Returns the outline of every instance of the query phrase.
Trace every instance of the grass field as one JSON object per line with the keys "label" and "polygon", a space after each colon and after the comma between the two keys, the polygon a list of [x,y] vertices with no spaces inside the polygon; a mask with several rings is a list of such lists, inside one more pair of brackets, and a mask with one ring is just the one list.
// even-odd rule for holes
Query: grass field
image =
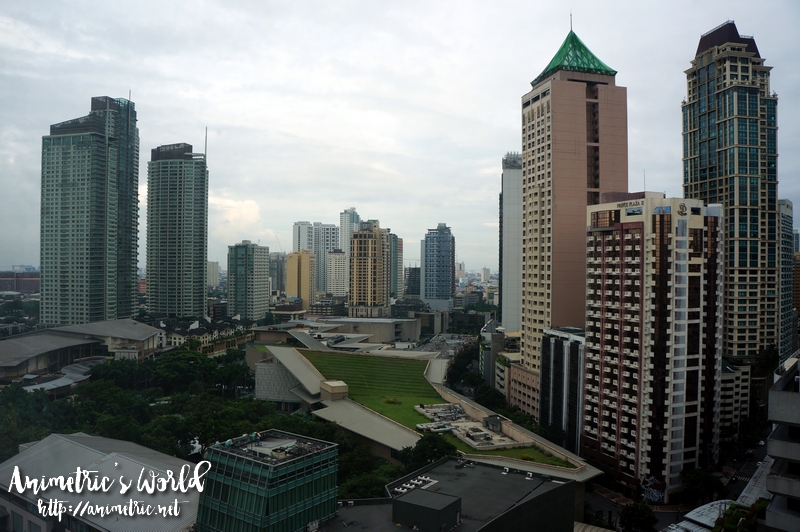
{"label": "grass field", "polygon": [[348,384],[350,398],[359,403],[414,430],[416,424],[431,421],[412,409],[414,405],[423,403],[427,404],[444,402],[423,375],[428,361],[419,360],[309,351],[305,351],[301,353],[328,379],[342,380]]}
{"label": "grass field", "polygon": [[[333,353],[306,351],[301,353],[328,379],[342,380],[349,385],[349,398],[413,430],[417,423],[431,422],[426,417],[416,412],[413,408],[416,404],[440,403],[444,401],[424,377],[424,371],[428,361],[418,360]],[[529,454],[535,462],[571,468],[576,466],[555,457],[548,457],[536,448],[521,448],[487,451],[476,451],[454,436],[448,434],[444,437],[459,450],[469,454],[482,454],[518,458]],[[387,399],[393,399],[396,403],[387,403]]]}

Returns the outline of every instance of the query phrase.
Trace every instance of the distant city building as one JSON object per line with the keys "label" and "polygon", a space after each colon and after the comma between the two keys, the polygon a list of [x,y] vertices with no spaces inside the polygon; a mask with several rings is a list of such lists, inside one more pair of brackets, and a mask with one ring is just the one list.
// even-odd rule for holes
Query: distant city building
{"label": "distant city building", "polygon": [[685,198],[698,198],[708,204],[720,203],[725,205],[725,219],[730,228],[726,239],[724,288],[721,292],[726,312],[722,337],[724,356],[754,362],[759,350],[773,345],[779,349],[782,341],[781,326],[784,315],[780,294],[781,254],[781,223],[778,209],[777,96],[770,88],[771,67],[766,65],[753,37],[740,35],[734,21],[728,21],[701,36],[695,55],[686,74],[687,96],[682,104],[683,126],[683,184]]}
{"label": "distant city building", "polygon": [[522,213],[523,193],[522,156],[518,153],[508,152],[502,160],[499,227],[499,269],[500,312],[498,318],[507,332],[519,331],[521,324],[522,270],[522,230],[523,224]]}
{"label": "distant city building", "polygon": [[796,253],[800,252],[800,230],[797,229],[793,229],[794,247],[794,252]]}
{"label": "distant city building", "polygon": [[252,320],[260,320],[264,318],[269,310],[271,298],[269,251],[269,247],[256,245],[247,239],[242,242],[228,247],[227,286],[227,316],[238,316]]}
{"label": "distant city building", "polygon": [[207,278],[206,283],[208,287],[215,287],[219,286],[220,282],[220,271],[219,262],[215,261],[207,261]]}
{"label": "distant city building", "polygon": [[350,270],[350,285],[348,297],[349,317],[390,317],[391,257],[391,247],[389,230],[381,228],[378,220],[371,220],[366,222],[361,222],[360,229],[351,235]]}
{"label": "distant city building", "polygon": [[141,295],[146,295],[146,288],[147,284],[146,282],[146,278],[142,278],[138,280],[138,294]]}
{"label": "distant city building", "polygon": [[32,265],[12,265],[11,271],[17,273],[24,273],[39,272],[39,268]]}
{"label": "distant city building", "polygon": [[338,465],[336,444],[276,430],[267,430],[234,438],[209,446],[203,459],[210,461],[211,467],[203,492],[200,496],[195,529],[199,532],[218,532],[222,530],[253,530],[286,531],[309,530],[334,517],[337,512],[337,477]]}
{"label": "distant city building", "polygon": [[448,311],[453,309],[453,298],[455,291],[455,240],[449,227],[444,223],[439,223],[436,229],[430,229],[421,242],[420,258],[421,262],[420,273],[420,298],[428,304],[433,311]]}
{"label": "distant city building", "polygon": [[485,267],[481,269],[481,283],[488,283],[490,279],[490,269]]}
{"label": "distant city building", "polygon": [[270,252],[270,275],[272,290],[280,293],[285,291],[286,283],[286,265],[287,255],[283,252]]}
{"label": "distant city building", "polygon": [[346,253],[338,248],[328,253],[327,266],[328,292],[335,297],[342,297],[347,296],[349,280],[347,276],[347,265],[348,261]]}
{"label": "distant city building", "polygon": [[137,306],[138,206],[138,182],[139,138],[134,102],[102,96],[92,98],[89,115],[50,126],[50,134],[42,138],[40,255],[41,259],[41,323],[48,325],[69,325],[129,317],[133,315]]}
{"label": "distant city building", "polygon": [[792,202],[786,199],[782,199],[777,202],[780,222],[780,338],[778,346],[779,357],[781,361],[788,359],[794,353],[797,342],[797,320],[793,315],[793,296],[794,262],[793,206]]}
{"label": "distant city building", "polygon": [[18,292],[26,294],[32,294],[40,292],[40,273],[36,272],[20,272],[13,271],[9,272],[0,272],[0,292]]}
{"label": "distant city building", "polygon": [[561,431],[563,438],[557,444],[578,455],[584,415],[583,411],[585,359],[584,355],[585,333],[583,329],[565,327],[545,330],[542,342],[539,425],[550,426],[551,432]]}
{"label": "distant city building", "polygon": [[327,254],[339,246],[339,228],[332,224],[324,224],[317,222],[312,223],[304,222],[295,222],[293,232],[294,251],[305,249],[314,252],[317,257],[316,291],[324,293],[328,291],[327,286]]}
{"label": "distant city building", "polygon": [[341,212],[340,217],[339,231],[340,239],[338,248],[344,251],[348,260],[347,261],[347,270],[346,274],[349,280],[349,267],[350,251],[351,247],[350,242],[352,233],[359,230],[361,219],[354,206]]}
{"label": "distant city building", "polygon": [[420,267],[409,267],[405,269],[405,297],[409,298],[414,297],[419,298],[420,294]]}
{"label": "distant city building", "polygon": [[615,83],[616,72],[594,55],[571,30],[554,57],[531,83],[531,89],[521,100],[523,207],[526,217],[521,237],[522,259],[525,269],[521,282],[521,348],[523,367],[530,373],[510,385],[525,397],[519,408],[538,417],[537,407],[541,340],[544,329],[569,326],[583,328],[585,323],[585,226],[586,206],[599,204],[601,194],[607,191],[628,191],[628,163],[627,90]]}
{"label": "distant city building", "polygon": [[286,279],[286,296],[298,298],[302,299],[302,310],[308,310],[316,301],[316,256],[312,251],[301,249],[300,251],[291,253],[287,256],[287,261],[286,268],[287,272]]}
{"label": "distant city building", "polygon": [[208,215],[208,173],[205,154],[193,153],[192,145],[185,143],[158,146],[151,151],[151,160],[148,164],[147,225],[147,286],[148,308],[150,312],[164,313],[172,317],[203,317],[206,311]]}
{"label": "distant city building", "polygon": [[645,486],[650,502],[668,502],[672,494],[683,489],[680,474],[685,469],[714,467],[719,458],[722,302],[718,294],[722,287],[724,218],[721,205],[705,206],[701,200],[666,198],[658,192],[607,195],[606,203],[587,208],[586,259],[587,263],[584,410],[580,453],[605,472],[615,489],[629,496],[639,495]]}
{"label": "distant city building", "polygon": [[467,273],[466,272],[463,268],[464,263],[456,263],[455,276],[457,280],[465,279],[467,277]]}
{"label": "distant city building", "polygon": [[391,288],[390,295],[398,300],[404,297],[404,278],[403,257],[403,239],[394,234],[390,234],[391,242]]}

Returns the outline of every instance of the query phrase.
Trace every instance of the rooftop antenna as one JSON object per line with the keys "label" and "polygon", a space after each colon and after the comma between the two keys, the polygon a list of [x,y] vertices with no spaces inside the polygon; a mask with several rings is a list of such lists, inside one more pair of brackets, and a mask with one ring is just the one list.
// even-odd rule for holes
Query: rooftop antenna
{"label": "rooftop antenna", "polygon": [[129,88],[129,94],[128,101],[131,101],[131,91]]}
{"label": "rooftop antenna", "polygon": [[573,21],[571,9],[570,10],[570,31],[572,31],[573,27]]}
{"label": "rooftop antenna", "polygon": [[644,191],[646,191],[646,169],[643,169],[643,183]]}
{"label": "rooftop antenna", "polygon": [[208,129],[206,126],[205,131],[205,140],[204,151],[204,155],[206,158],[207,160],[207,144],[208,140],[207,129]]}

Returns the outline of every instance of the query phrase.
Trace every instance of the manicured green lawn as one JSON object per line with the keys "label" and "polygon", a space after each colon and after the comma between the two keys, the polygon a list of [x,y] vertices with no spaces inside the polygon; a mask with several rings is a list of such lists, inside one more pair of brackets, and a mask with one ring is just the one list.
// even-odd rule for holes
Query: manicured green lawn
{"label": "manicured green lawn", "polygon": [[424,377],[424,371],[428,361],[348,354],[303,351],[302,354],[328,379],[342,380],[348,384],[350,398],[371,409],[412,429],[419,423],[430,422],[427,418],[414,410],[413,406],[419,404],[442,403],[442,399]]}
{"label": "manicured green lawn", "polygon": [[[430,422],[426,417],[416,412],[413,407],[417,404],[443,403],[444,401],[423,376],[428,361],[420,360],[324,352],[300,351],[327,379],[342,380],[348,384],[349,398],[407,427],[414,429],[416,424]],[[476,451],[453,436],[446,433],[445,438],[455,445],[457,449],[468,454],[481,454],[501,456],[512,458],[522,458],[523,454],[530,455],[534,462],[572,468],[576,467],[558,458],[546,456],[536,448],[521,448],[487,451]],[[387,399],[393,399],[395,403],[387,403]]]}

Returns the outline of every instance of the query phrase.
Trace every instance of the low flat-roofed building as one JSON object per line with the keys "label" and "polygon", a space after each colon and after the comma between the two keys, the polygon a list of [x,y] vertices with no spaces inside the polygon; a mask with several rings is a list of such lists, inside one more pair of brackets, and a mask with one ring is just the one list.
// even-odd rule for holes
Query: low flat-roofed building
{"label": "low flat-roofed building", "polygon": [[378,532],[397,530],[399,525],[406,529],[425,531],[451,530],[455,525],[460,532],[504,532],[514,530],[545,530],[549,532],[572,532],[574,527],[573,510],[575,503],[575,482],[559,480],[529,472],[447,457],[421,469],[386,486],[388,498],[382,501],[371,501],[369,507],[343,500],[338,518],[325,524],[325,529],[329,532],[349,530],[354,521],[363,529]]}
{"label": "low flat-roofed building", "polygon": [[[196,520],[199,494],[197,489],[187,489],[185,493],[168,490],[162,492],[156,491],[151,495],[138,489],[135,480],[143,473],[148,476],[150,471],[164,478],[170,473],[177,478],[184,467],[193,472],[196,465],[130,442],[75,433],[67,435],[53,434],[34,444],[29,444],[18,454],[0,464],[0,517],[5,512],[8,517],[8,530],[43,531],[59,530],[111,532],[136,532],[144,530],[155,530],[167,532],[189,530]],[[77,470],[90,471],[92,477],[113,479],[117,481],[108,491],[83,491],[79,493],[51,486],[45,493],[34,494],[33,489],[25,489],[21,494],[11,483],[15,467],[19,467],[22,483],[27,478],[33,479],[75,476]],[[65,509],[87,504],[93,509],[98,505],[120,506],[128,507],[130,499],[137,501],[140,506],[150,505],[154,508],[172,506],[177,498],[179,511],[177,516],[146,515],[126,516],[114,510],[103,516],[91,511],[68,511],[61,516],[60,522],[41,516],[37,506],[39,499],[61,501]],[[121,476],[134,482],[131,491],[122,495],[118,481]]]}

